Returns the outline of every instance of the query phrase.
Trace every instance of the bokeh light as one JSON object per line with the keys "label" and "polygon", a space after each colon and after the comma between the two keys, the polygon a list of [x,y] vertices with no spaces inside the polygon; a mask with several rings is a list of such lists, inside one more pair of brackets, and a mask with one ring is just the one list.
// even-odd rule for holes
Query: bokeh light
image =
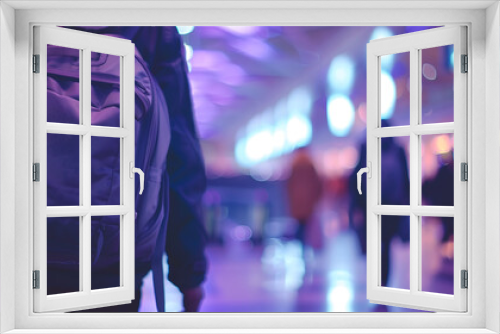
{"label": "bokeh light", "polygon": [[396,86],[394,81],[391,75],[384,71],[381,71],[380,84],[382,88],[381,91],[380,101],[381,111],[381,119],[389,119],[393,115],[396,98]]}
{"label": "bokeh light", "polygon": [[433,141],[433,146],[435,154],[443,154],[447,153],[451,150],[453,146],[453,142],[449,135],[441,135],[436,137]]}
{"label": "bokeh light", "polygon": [[293,90],[287,96],[276,103],[274,108],[270,108],[255,116],[248,122],[244,131],[245,135],[240,136],[235,145],[234,154],[237,163],[242,167],[247,168],[264,161],[290,153],[296,148],[308,145],[312,141],[313,129],[310,117],[313,98],[310,90],[306,87],[298,87]]}
{"label": "bokeh light", "polygon": [[229,32],[235,35],[238,35],[243,36],[256,34],[261,28],[262,27],[256,26],[221,26],[220,28]]}
{"label": "bokeh light", "polygon": [[354,106],[349,98],[343,95],[334,95],[329,97],[327,104],[327,117],[329,128],[332,134],[339,137],[343,137],[348,134],[354,122],[355,115],[354,110]]}
{"label": "bokeh light", "polygon": [[196,27],[192,26],[177,26],[177,27],[179,34],[184,35],[190,34],[194,29]]}
{"label": "bokeh light", "polygon": [[264,129],[252,135],[247,142],[246,148],[245,152],[250,161],[255,162],[263,161],[271,155],[273,151],[273,146],[268,144],[273,140],[272,132],[268,129]]}
{"label": "bokeh light", "polygon": [[370,36],[370,41],[372,40],[390,37],[393,36],[393,33],[390,28],[386,27],[376,27],[373,31],[371,37]]}
{"label": "bokeh light", "polygon": [[[390,37],[394,35],[392,31],[387,27],[378,27],[374,29],[370,38],[370,41],[373,40]],[[381,57],[381,65],[382,69],[387,71],[391,71],[394,61],[394,56],[392,53],[391,55],[387,55],[383,57]]]}
{"label": "bokeh light", "polygon": [[310,121],[305,117],[301,115],[294,115],[288,120],[286,130],[287,138],[287,142],[290,146],[290,150],[293,150],[294,148],[307,145],[310,141],[312,136],[312,127]]}
{"label": "bokeh light", "polygon": [[330,89],[332,93],[339,94],[344,94],[348,95],[353,87],[355,76],[355,64],[351,58],[345,55],[339,55],[333,59],[329,68],[327,78]]}
{"label": "bokeh light", "polygon": [[193,50],[192,46],[191,46],[188,44],[184,43],[185,50],[186,54],[186,61],[190,61],[192,59],[193,55]]}
{"label": "bokeh light", "polygon": [[288,110],[292,112],[301,113],[309,113],[311,109],[312,103],[312,96],[310,91],[305,87],[299,87],[292,91],[288,98],[287,103]]}
{"label": "bokeh light", "polygon": [[436,80],[437,76],[437,71],[435,67],[432,64],[426,63],[422,65],[422,73],[423,75],[426,79],[431,81]]}

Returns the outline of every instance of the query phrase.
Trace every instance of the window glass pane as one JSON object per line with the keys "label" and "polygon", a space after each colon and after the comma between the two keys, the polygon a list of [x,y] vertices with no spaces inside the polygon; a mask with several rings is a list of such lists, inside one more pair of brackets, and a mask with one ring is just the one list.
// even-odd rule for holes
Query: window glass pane
{"label": "window glass pane", "polygon": [[73,135],[51,134],[47,134],[47,206],[76,206],[80,205],[80,189],[79,185],[80,175],[80,154],[79,150],[80,144],[80,140],[79,136]]}
{"label": "window glass pane", "polygon": [[403,137],[395,137],[381,138],[381,205],[409,205],[409,150],[410,140],[408,135]]}
{"label": "window glass pane", "polygon": [[47,293],[48,295],[80,291],[79,281],[80,259],[79,251],[80,241],[80,217],[60,217],[58,218],[47,218]]}
{"label": "window glass pane", "polygon": [[120,126],[120,57],[96,52],[91,52],[92,67],[91,80],[91,112],[91,125],[118,127]]}
{"label": "window glass pane", "polygon": [[440,135],[425,135],[421,137],[422,157],[422,205],[449,206],[454,206],[454,170],[453,151],[454,145],[453,134],[442,134]]}
{"label": "window glass pane", "polygon": [[91,289],[93,290],[120,286],[120,235],[121,231],[120,226],[121,216],[92,216],[91,249],[91,257],[92,261],[91,274]]}
{"label": "window glass pane", "polygon": [[404,289],[410,289],[410,246],[409,242],[410,224],[408,216],[381,216],[381,247],[380,251],[381,261],[381,286]]}
{"label": "window glass pane", "polygon": [[120,199],[120,138],[98,137],[94,136],[91,140],[92,154],[91,170],[92,184],[92,191],[91,205],[120,205]]}
{"label": "window glass pane", "polygon": [[47,45],[47,121],[61,123],[80,124],[80,114],[79,110],[80,96],[80,86],[79,82],[80,76],[80,50],[50,45]]}
{"label": "window glass pane", "polygon": [[421,79],[422,99],[421,103],[422,111],[422,123],[425,124],[429,123],[454,122],[454,91],[453,87],[454,81],[454,76],[453,45],[437,47],[421,50],[421,71],[422,75]]}
{"label": "window glass pane", "polygon": [[382,122],[381,127],[392,126],[410,125],[410,76],[409,72],[410,56],[410,52],[405,52],[397,54],[381,56],[380,91],[380,111]]}
{"label": "window glass pane", "polygon": [[422,291],[449,294],[453,294],[454,290],[453,286],[454,280],[454,219],[451,217],[421,217],[422,225],[422,258],[421,262],[422,270]]}

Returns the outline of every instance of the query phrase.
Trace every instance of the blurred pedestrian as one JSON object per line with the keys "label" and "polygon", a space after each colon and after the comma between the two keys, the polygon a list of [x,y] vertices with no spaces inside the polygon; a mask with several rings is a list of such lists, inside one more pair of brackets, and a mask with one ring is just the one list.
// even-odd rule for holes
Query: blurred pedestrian
{"label": "blurred pedestrian", "polygon": [[290,176],[286,183],[288,204],[291,216],[295,219],[297,223],[296,238],[304,245],[306,245],[306,239],[307,227],[310,223],[322,193],[322,183],[312,160],[306,147],[301,147],[294,152],[293,157]]}
{"label": "blurred pedestrian", "polygon": [[[381,205],[409,205],[409,180],[407,160],[404,148],[392,137],[386,137],[381,142]],[[366,196],[366,182],[363,182],[361,196],[357,191],[357,171],[362,168],[367,166],[366,159],[366,141],[365,139],[359,148],[359,159],[357,164],[350,176],[349,181],[349,215],[350,227],[356,232],[361,248],[362,253],[366,254],[367,229],[366,212],[367,207]],[[382,217],[381,242],[381,286],[387,286],[388,282],[391,262],[390,249],[391,241],[397,234],[403,242],[409,242],[409,217],[388,215]],[[390,127],[390,123],[386,120],[382,120],[382,127]]]}
{"label": "blurred pedestrian", "polygon": [[[454,175],[453,150],[445,154],[441,154],[438,158],[439,168],[435,176],[424,181],[422,185],[422,195],[423,205],[446,206],[454,206]],[[443,229],[443,234],[441,240],[442,244],[453,239],[453,217],[440,217]]]}

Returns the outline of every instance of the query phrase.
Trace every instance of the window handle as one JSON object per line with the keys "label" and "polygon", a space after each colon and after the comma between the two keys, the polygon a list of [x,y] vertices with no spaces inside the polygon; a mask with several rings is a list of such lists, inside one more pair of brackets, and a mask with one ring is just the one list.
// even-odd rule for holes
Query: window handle
{"label": "window handle", "polygon": [[370,178],[371,178],[371,162],[368,162],[367,164],[368,166],[364,168],[361,168],[357,173],[357,188],[360,195],[362,194],[361,187],[361,177],[363,173],[367,173],[367,177]]}
{"label": "window handle", "polygon": [[135,173],[139,174],[140,180],[140,187],[139,194],[142,195],[144,188],[144,172],[139,168],[135,168],[133,162],[130,162],[129,165],[130,174],[130,178],[133,179],[134,177],[134,173]]}

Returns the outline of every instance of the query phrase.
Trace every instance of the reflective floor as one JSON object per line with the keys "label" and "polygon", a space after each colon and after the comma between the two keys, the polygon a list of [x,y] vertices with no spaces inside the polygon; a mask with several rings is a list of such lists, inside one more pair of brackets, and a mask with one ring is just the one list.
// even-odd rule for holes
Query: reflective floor
{"label": "reflective floor", "polygon": [[[355,233],[347,229],[336,233],[333,237],[325,241],[321,250],[314,250],[310,247],[304,248],[297,240],[286,240],[270,239],[255,247],[250,241],[230,241],[221,246],[211,245],[207,250],[210,266],[209,274],[204,286],[206,295],[201,307],[200,312],[386,312],[411,312],[415,310],[371,304],[366,298],[366,261],[359,248],[359,244]],[[432,259],[423,262],[424,282],[446,289],[452,279],[452,263],[447,265],[446,252],[447,245],[431,241],[437,238],[426,238],[432,231],[424,229],[423,234],[425,244],[423,258]],[[391,244],[391,268],[389,274],[389,286],[396,286],[409,281],[409,244],[394,238]],[[140,312],[156,312],[151,276],[149,273],[144,282]],[[166,281],[166,311],[171,312],[182,311],[181,295],[175,286]]]}

